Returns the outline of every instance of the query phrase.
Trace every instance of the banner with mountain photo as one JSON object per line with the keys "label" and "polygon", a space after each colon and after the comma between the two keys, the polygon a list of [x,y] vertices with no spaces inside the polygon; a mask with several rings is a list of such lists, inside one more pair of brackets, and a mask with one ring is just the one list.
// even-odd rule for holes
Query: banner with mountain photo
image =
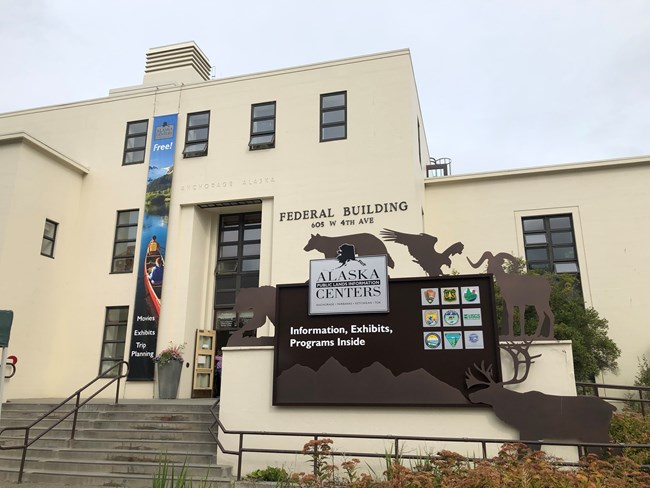
{"label": "banner with mountain photo", "polygon": [[136,293],[134,305],[131,342],[128,359],[130,366],[127,380],[153,381],[154,376],[154,359],[156,352],[158,325],[160,317],[169,211],[174,162],[177,114],[154,117],[145,199],[143,223],[141,238]]}

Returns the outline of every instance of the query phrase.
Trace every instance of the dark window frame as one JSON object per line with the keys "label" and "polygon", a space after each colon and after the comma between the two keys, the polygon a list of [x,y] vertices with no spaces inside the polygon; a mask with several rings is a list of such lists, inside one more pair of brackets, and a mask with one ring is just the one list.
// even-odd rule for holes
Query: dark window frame
{"label": "dark window frame", "polygon": [[[132,273],[135,262],[136,247],[137,239],[137,228],[139,224],[139,209],[129,209],[127,210],[118,210],[116,216],[116,221],[114,241],[111,264],[111,274],[117,274]],[[133,255],[131,256],[116,255],[118,244],[128,243],[133,241]],[[136,234],[134,239],[119,239],[118,236],[121,228],[136,227]],[[135,212],[137,216],[135,223],[120,224],[120,215]],[[116,262],[119,260],[127,259],[131,257],[131,264],[130,269],[116,270]]]}
{"label": "dark window frame", "polygon": [[[217,244],[217,264],[215,274],[215,280],[213,328],[218,331],[231,332],[240,328],[252,317],[252,312],[235,313],[234,324],[230,327],[219,325],[218,318],[219,312],[232,312],[236,295],[241,288],[255,287],[259,286],[259,281],[262,215],[260,211],[236,214],[221,214],[219,225],[219,236]],[[252,262],[257,260],[257,268],[252,270],[244,270],[244,260]],[[245,246],[259,246],[258,252],[245,254]],[[237,232],[237,238],[233,240],[224,238],[226,232]],[[245,238],[247,231],[260,235],[254,238]],[[230,252],[224,252],[226,248],[236,250],[234,255]],[[231,282],[230,286],[222,284],[229,281]],[[232,300],[224,299],[222,297],[232,297]],[[237,223],[233,224],[234,218],[238,219]]]}
{"label": "dark window frame", "polygon": [[[99,374],[109,369],[119,362],[124,360],[124,356],[126,340],[126,333],[128,325],[129,306],[112,306],[105,309],[105,318],[101,349],[100,353]],[[122,344],[122,357],[104,356],[104,349],[107,344]],[[110,316],[112,311],[125,311],[124,318],[120,318],[116,321],[111,321]],[[116,339],[107,339],[109,330],[122,327],[122,331],[118,331],[115,335]],[[117,368],[105,377],[115,377],[120,372]],[[103,367],[107,362],[110,366]],[[123,339],[119,339],[120,335]]]}
{"label": "dark window frame", "polygon": [[[251,120],[250,127],[249,150],[257,150],[275,148],[276,132],[276,122],[277,108],[276,101],[253,104],[251,106]],[[266,121],[273,121],[273,126],[272,130],[255,130],[255,122],[264,122]],[[267,106],[273,106],[273,111],[272,115],[261,115],[255,116],[256,108],[265,107]],[[270,140],[255,141],[255,138],[259,139],[270,138]]]}
{"label": "dark window frame", "polygon": [[[339,91],[320,95],[319,130],[320,142],[324,142],[347,139],[347,91]],[[331,122],[323,122],[326,114],[340,111],[343,112],[342,120]],[[323,106],[326,99],[340,96],[343,95],[343,104],[341,105]],[[343,128],[343,135],[334,137],[325,136],[326,129],[341,127]]]}
{"label": "dark window frame", "polygon": [[[122,165],[127,165],[140,164],[144,163],[146,156],[146,148],[148,132],[148,119],[144,119],[142,120],[127,122]],[[142,124],[145,122],[146,126],[145,131],[130,133],[130,128],[138,124]],[[129,148],[129,141],[134,139],[144,137],[144,141],[143,144]],[[131,154],[134,154],[139,151],[142,151],[142,156],[141,160],[139,159],[131,161],[127,161],[127,157]]]}
{"label": "dark window frame", "polygon": [[[575,274],[579,279],[580,271],[574,225],[572,213],[563,213],[523,217],[522,226],[526,264],[529,270],[540,270],[560,274]],[[557,264],[562,265],[575,264],[576,271],[557,271]],[[543,250],[547,253],[545,258],[529,257],[529,255]],[[551,221],[559,222],[561,219],[568,219],[568,225],[559,226]],[[561,251],[570,253],[570,257],[563,257],[558,255]],[[561,234],[563,239],[570,236],[570,240],[563,242],[558,239]],[[542,226],[533,227],[535,221],[541,221]],[[531,224],[527,230],[527,222]]]}
{"label": "dark window frame", "polygon": [[[46,218],[43,233],[42,239],[41,250],[40,254],[47,257],[54,259],[54,250],[56,241],[56,237],[58,229],[58,223],[50,219]],[[54,225],[54,231],[51,237],[46,232],[48,223]],[[43,244],[46,242],[51,243],[51,247],[50,252],[44,252],[43,248]]]}
{"label": "dark window frame", "polygon": [[[190,158],[206,156],[208,152],[209,127],[210,123],[210,110],[198,112],[188,113],[185,135],[185,145],[183,151],[183,158]],[[191,132],[200,130],[205,129],[206,133],[204,138],[190,140],[189,137]],[[192,118],[202,116],[207,114],[207,123],[200,123],[192,124]]]}

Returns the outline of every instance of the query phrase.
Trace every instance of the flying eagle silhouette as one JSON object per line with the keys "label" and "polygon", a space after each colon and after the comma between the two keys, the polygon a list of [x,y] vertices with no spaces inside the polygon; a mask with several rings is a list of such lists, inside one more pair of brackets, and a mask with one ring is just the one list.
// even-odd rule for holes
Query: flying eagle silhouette
{"label": "flying eagle silhouette", "polygon": [[443,275],[441,268],[444,265],[451,268],[451,256],[457,254],[461,254],[465,245],[461,242],[454,243],[441,253],[437,252],[435,248],[438,238],[424,233],[416,234],[403,233],[388,229],[383,229],[380,233],[384,241],[391,241],[401,244],[406,245],[409,252],[415,262],[430,276],[439,276]]}

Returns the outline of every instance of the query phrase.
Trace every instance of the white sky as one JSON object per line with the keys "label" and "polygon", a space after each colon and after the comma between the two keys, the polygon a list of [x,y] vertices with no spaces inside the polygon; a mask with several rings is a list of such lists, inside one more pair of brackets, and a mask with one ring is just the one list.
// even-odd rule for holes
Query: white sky
{"label": "white sky", "polygon": [[453,174],[633,156],[650,155],[650,0],[330,0],[326,2],[299,0],[0,0],[0,44],[3,48],[0,99],[0,113],[107,96],[109,89],[141,84],[147,49],[193,39],[208,57],[220,78],[405,48],[411,50],[429,148],[433,157],[451,157]]}

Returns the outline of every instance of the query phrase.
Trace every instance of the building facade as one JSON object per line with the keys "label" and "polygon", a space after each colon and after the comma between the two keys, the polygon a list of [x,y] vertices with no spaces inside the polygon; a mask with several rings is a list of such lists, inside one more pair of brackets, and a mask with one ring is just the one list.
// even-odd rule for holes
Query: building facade
{"label": "building facade", "polygon": [[[306,282],[310,260],[326,256],[327,236],[379,235],[383,229],[436,236],[442,247],[461,240],[465,247],[442,272],[475,272],[465,258],[477,259],[485,249],[528,257],[531,266],[580,273],[585,300],[610,321],[610,334],[623,351],[620,375],[606,381],[632,383],[638,357],[650,353],[649,335],[643,332],[644,303],[642,291],[649,268],[643,249],[650,200],[643,184],[650,171],[650,159],[642,158],[473,175],[426,178],[429,155],[409,51],[404,50],[220,80],[209,80],[209,61],[193,42],[149,50],[143,85],[112,90],[105,98],[0,115],[0,308],[15,311],[9,352],[19,358],[16,375],[6,383],[6,398],[63,397],[122,359],[132,362],[132,376],[121,393],[128,398],[151,398],[155,394],[151,357],[170,342],[187,344],[179,397],[215,395],[214,387],[202,384],[199,331],[205,331],[213,355],[239,327],[253,318],[252,311],[235,309],[236,293],[242,288]],[[395,265],[389,270],[391,277],[424,276],[404,245],[384,243]],[[164,256],[164,286],[143,276],[146,251],[151,250],[150,274],[157,255]],[[557,231],[570,232],[571,239],[546,248],[540,235]],[[273,325],[267,322],[258,334],[273,335]]]}

